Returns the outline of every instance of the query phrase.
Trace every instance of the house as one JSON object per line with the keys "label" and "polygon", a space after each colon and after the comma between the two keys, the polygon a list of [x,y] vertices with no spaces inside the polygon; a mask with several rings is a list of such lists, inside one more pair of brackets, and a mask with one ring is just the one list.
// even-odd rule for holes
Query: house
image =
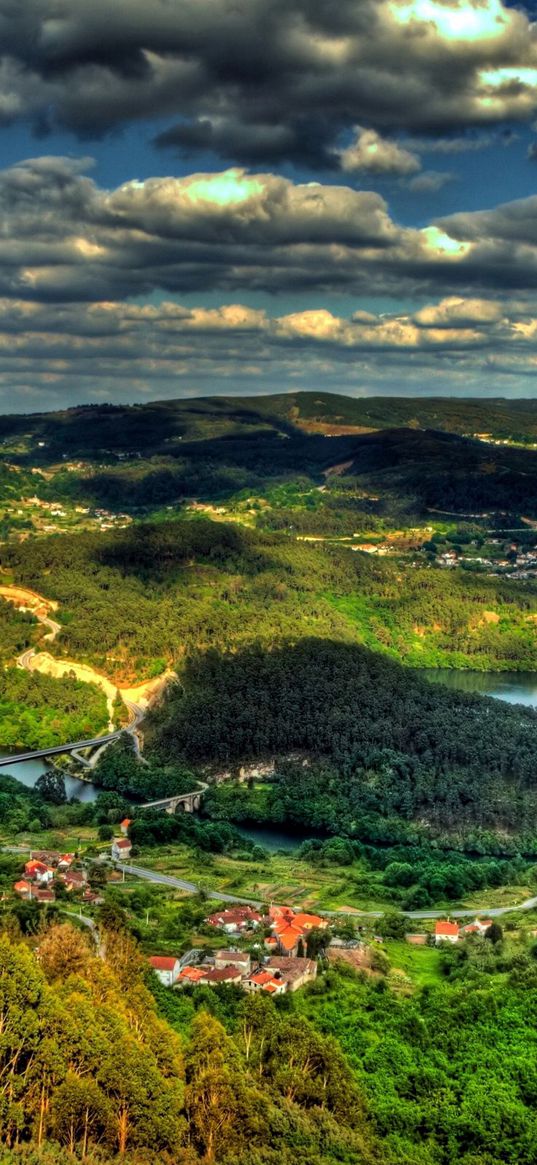
{"label": "house", "polygon": [[204,921],[209,925],[222,930],[229,934],[236,934],[248,929],[257,929],[263,922],[263,917],[260,913],[249,906],[240,906],[213,913]]}
{"label": "house", "polygon": [[70,870],[69,871],[58,875],[59,880],[63,882],[68,892],[79,890],[83,890],[86,886],[87,882],[87,876],[84,870]]}
{"label": "house", "polygon": [[293,925],[299,928],[305,932],[307,932],[313,929],[327,929],[328,925],[328,921],[321,917],[313,914],[303,913],[296,913],[293,918]]}
{"label": "house", "polygon": [[251,962],[250,955],[246,952],[235,950],[220,950],[215,952],[214,964],[216,968],[237,967],[243,975],[249,975],[251,968]]}
{"label": "house", "polygon": [[40,884],[45,885],[53,879],[54,871],[44,863],[35,859],[32,859],[25,864],[25,874],[27,878]]}
{"label": "house", "polygon": [[75,855],[71,853],[67,853],[60,856],[58,860],[57,865],[58,870],[64,872],[70,869],[75,859]]}
{"label": "house", "polygon": [[129,838],[124,837],[119,838],[115,838],[112,843],[111,852],[113,859],[121,861],[127,861],[131,855],[132,843]]}
{"label": "house", "polygon": [[264,938],[264,945],[265,949],[271,953],[276,953],[278,946],[278,940],[276,936],[272,935]]}
{"label": "house", "polygon": [[327,921],[321,917],[313,914],[303,913],[295,913],[289,906],[277,906],[271,905],[269,912],[269,916],[274,936],[277,941],[277,947],[282,955],[295,958],[298,954],[300,940],[306,946],[307,936],[310,931],[317,928],[325,930],[328,925]]}
{"label": "house", "polygon": [[483,920],[476,917],[473,923],[464,926],[463,931],[464,935],[477,934],[484,935],[489,928],[493,925],[493,921],[491,919]]}
{"label": "house", "polygon": [[177,980],[182,983],[189,983],[196,984],[202,980],[206,974],[206,970],[200,967],[186,966],[181,971]]}
{"label": "house", "polygon": [[121,821],[120,825],[120,829],[123,836],[127,836],[129,827],[132,823],[132,819],[126,818]]}
{"label": "house", "polygon": [[33,897],[39,902],[55,902],[55,894],[53,890],[47,887],[41,888],[38,887],[34,892]]}
{"label": "house", "polygon": [[173,986],[179,977],[180,971],[180,962],[175,956],[150,956],[149,961],[152,968],[163,985],[169,987]]}
{"label": "house", "polygon": [[279,972],[275,972],[265,969],[259,969],[243,980],[242,985],[244,990],[248,992],[254,992],[265,991],[269,994],[283,994],[287,989],[287,983],[281,976]]}
{"label": "house", "polygon": [[24,880],[19,880],[14,884],[13,889],[16,894],[20,897],[26,899],[31,898],[33,889],[31,882]]}
{"label": "house", "polygon": [[265,966],[276,976],[279,971],[279,977],[286,985],[286,990],[295,991],[306,983],[315,979],[317,974],[317,964],[315,960],[299,957],[286,957],[272,956],[267,959]]}
{"label": "house", "polygon": [[198,980],[203,985],[215,986],[222,983],[240,986],[242,978],[242,973],[239,967],[229,966],[219,968],[215,967],[204,972],[203,977]]}
{"label": "house", "polygon": [[459,927],[457,923],[446,920],[441,920],[436,922],[435,931],[435,942],[437,945],[443,942],[448,942],[453,944],[458,942],[459,936]]}

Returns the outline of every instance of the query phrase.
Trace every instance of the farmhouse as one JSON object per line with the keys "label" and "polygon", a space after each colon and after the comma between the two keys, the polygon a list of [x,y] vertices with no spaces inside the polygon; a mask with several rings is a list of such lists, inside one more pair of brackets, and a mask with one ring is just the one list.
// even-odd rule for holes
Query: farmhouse
{"label": "farmhouse", "polygon": [[150,964],[162,984],[169,987],[174,985],[178,978],[180,973],[180,964],[178,959],[173,956],[152,956],[148,959]]}
{"label": "farmhouse", "polygon": [[293,992],[316,978],[317,972],[317,964],[313,959],[297,957],[284,957],[270,956],[265,965],[275,975],[279,974],[280,979],[286,984],[286,989]]}
{"label": "farmhouse", "polygon": [[132,843],[129,838],[123,837],[119,838],[114,838],[111,849],[112,857],[117,860],[122,861],[127,861],[131,855]]}
{"label": "farmhouse", "polygon": [[237,934],[249,929],[257,929],[264,921],[263,917],[260,913],[249,906],[238,906],[233,908],[222,910],[211,915],[205,920],[208,925],[212,926],[216,929],[222,930],[229,934]]}
{"label": "farmhouse", "polygon": [[435,931],[435,943],[438,945],[443,942],[448,942],[453,944],[458,942],[460,933],[458,924],[447,920],[441,920],[436,922]]}
{"label": "farmhouse", "polygon": [[238,968],[242,974],[249,974],[251,967],[251,961],[250,956],[247,952],[235,950],[220,950],[215,952],[214,966],[219,969],[232,966]]}

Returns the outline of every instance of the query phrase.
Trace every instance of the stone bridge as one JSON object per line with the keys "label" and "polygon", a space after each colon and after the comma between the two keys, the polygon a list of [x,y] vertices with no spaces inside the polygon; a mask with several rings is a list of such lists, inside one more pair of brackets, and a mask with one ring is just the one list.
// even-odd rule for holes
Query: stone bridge
{"label": "stone bridge", "polygon": [[204,793],[208,787],[206,783],[199,782],[199,789],[192,792],[180,795],[176,795],[146,803],[140,806],[141,809],[150,809],[163,810],[170,814],[175,814],[178,810],[182,812],[192,813],[200,809]]}

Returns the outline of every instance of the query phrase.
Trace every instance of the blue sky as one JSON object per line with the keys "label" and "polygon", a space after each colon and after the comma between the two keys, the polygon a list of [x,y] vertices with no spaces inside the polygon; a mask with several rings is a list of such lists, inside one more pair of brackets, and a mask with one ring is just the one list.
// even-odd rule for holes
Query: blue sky
{"label": "blue sky", "polygon": [[116,0],[113,7],[101,0],[18,0],[0,0],[0,105],[2,234],[0,241],[0,409],[25,410],[93,400],[139,400],[217,392],[255,392],[320,387],[356,394],[534,395],[537,366],[537,40],[533,7],[492,0],[339,0],[337,7],[315,0]]}

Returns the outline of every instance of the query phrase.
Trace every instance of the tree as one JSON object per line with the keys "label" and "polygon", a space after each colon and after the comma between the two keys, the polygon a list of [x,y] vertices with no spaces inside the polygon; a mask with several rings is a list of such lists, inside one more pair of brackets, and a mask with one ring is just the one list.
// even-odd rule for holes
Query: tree
{"label": "tree", "polygon": [[90,950],[85,936],[68,923],[53,925],[42,938],[39,945],[39,960],[47,980],[52,980],[83,972],[87,967],[90,956]]}
{"label": "tree", "polygon": [[240,1079],[240,1065],[236,1048],[218,1021],[202,1011],[194,1021],[192,1028],[192,1038],[185,1057],[186,1079],[185,1103],[190,1126],[191,1139],[198,1152],[204,1154],[207,1162],[213,1162],[225,1148],[237,1119],[237,1092]]}
{"label": "tree", "polygon": [[34,786],[36,790],[44,800],[52,804],[57,805],[65,804],[67,799],[65,788],[65,780],[63,774],[53,769],[44,772],[37,780]]}
{"label": "tree", "polygon": [[485,932],[484,937],[494,945],[503,941],[503,930],[501,925],[496,922],[492,922]]}

